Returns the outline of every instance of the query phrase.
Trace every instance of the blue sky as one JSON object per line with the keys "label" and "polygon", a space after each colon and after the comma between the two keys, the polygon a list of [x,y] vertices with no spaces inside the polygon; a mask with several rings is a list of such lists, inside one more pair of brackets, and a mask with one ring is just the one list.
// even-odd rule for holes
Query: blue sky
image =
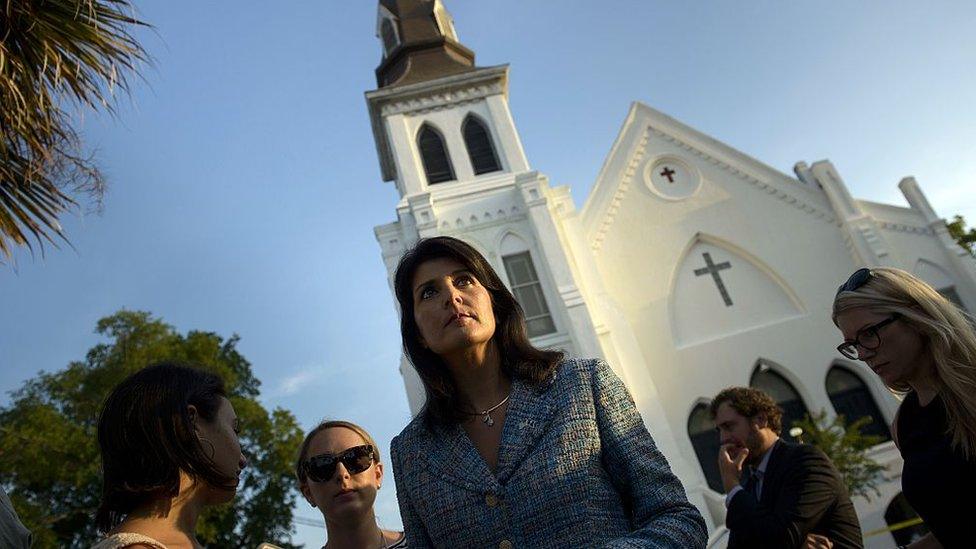
{"label": "blue sky", "polygon": [[[204,2],[137,2],[142,17],[156,26],[140,36],[155,60],[115,118],[85,114],[84,131],[111,183],[102,215],[75,215],[64,222],[75,249],[48,249],[44,258],[19,253],[16,268],[0,267],[0,402],[39,370],[58,370],[99,341],[92,333],[96,320],[123,307],[150,311],[182,330],[200,329],[241,336],[240,348],[263,383],[262,401],[292,410],[306,428],[325,417],[352,419],[372,430],[383,449],[410,417],[398,372],[398,327],[373,227],[394,220],[395,188],[381,180],[363,93],[375,87],[373,71],[380,59],[373,1]],[[479,65],[511,64],[509,101],[531,166],[549,175],[552,185],[568,184],[581,206],[633,100],[641,101],[790,175],[795,162],[830,158],[857,198],[905,205],[896,186],[901,177],[914,174],[941,216],[959,213],[976,223],[976,118],[971,91],[976,88],[976,4],[969,2],[792,2],[719,0],[715,2],[448,0],[461,41],[477,52]],[[400,526],[392,482],[376,504],[383,525]],[[325,535],[300,525],[295,539],[316,546]],[[318,517],[314,510],[300,504],[298,515]]]}

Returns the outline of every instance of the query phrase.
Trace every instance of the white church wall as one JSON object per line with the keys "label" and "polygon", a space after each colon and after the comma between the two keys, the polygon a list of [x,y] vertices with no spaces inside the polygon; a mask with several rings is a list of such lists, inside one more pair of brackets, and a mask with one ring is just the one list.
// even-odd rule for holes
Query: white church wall
{"label": "white church wall", "polygon": [[[591,216],[589,235],[602,230],[601,238],[588,238],[609,297],[620,306],[639,343],[644,364],[655,384],[672,433],[679,440],[677,454],[669,459],[695,465],[685,486],[695,487],[714,523],[721,524],[720,497],[707,488],[687,431],[688,413],[694,403],[732,385],[747,385],[759,358],[779,364],[809,410],[834,412],[825,388],[826,373],[838,356],[835,349],[839,335],[830,320],[830,305],[837,286],[855,267],[826,196],[786,176],[767,173],[729,155],[717,160],[720,150],[704,156],[660,135],[631,131],[628,137],[641,142],[639,146],[617,140],[614,150],[644,155],[639,159],[608,159],[603,174],[616,171],[618,188],[601,179],[599,189],[614,198],[591,197],[587,204],[607,203],[611,222]],[[728,311],[719,289],[708,275],[690,281],[695,269],[706,265],[699,248],[696,257],[688,252],[703,245],[713,246],[714,263],[731,262],[721,274],[727,276],[734,309],[738,294],[759,302],[740,319]],[[662,160],[682,166],[698,182],[676,198],[658,191],[647,167]],[[898,403],[873,377],[864,379],[888,419]],[[876,502],[862,505],[862,513],[872,523],[882,520]],[[735,269],[766,282],[750,284],[731,275]],[[675,329],[675,312],[689,312],[680,329]],[[695,325],[711,324],[711,328],[694,333]],[[675,169],[675,179],[681,178],[681,167]],[[620,193],[621,182],[630,186]],[[675,302],[685,294],[687,302]]]}

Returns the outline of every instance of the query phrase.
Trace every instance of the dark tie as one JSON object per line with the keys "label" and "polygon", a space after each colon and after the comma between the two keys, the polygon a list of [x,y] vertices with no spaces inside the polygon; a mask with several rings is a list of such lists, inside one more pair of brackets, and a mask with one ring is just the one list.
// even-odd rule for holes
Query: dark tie
{"label": "dark tie", "polygon": [[759,496],[759,483],[762,477],[762,472],[757,470],[751,470],[743,486],[744,490],[754,496],[758,502]]}

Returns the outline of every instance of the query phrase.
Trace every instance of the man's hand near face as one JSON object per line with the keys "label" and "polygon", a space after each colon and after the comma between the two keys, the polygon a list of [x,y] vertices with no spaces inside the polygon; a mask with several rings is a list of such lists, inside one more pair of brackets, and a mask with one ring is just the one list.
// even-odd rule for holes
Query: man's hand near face
{"label": "man's hand near face", "polygon": [[749,453],[748,449],[744,447],[740,447],[733,444],[725,444],[720,447],[718,455],[718,464],[725,493],[727,493],[740,484],[743,465]]}

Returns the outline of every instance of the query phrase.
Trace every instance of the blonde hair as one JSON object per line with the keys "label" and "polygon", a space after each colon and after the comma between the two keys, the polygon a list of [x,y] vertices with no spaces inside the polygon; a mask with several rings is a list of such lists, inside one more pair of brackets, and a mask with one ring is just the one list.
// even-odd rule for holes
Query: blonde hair
{"label": "blonde hair", "polygon": [[315,436],[320,432],[330,428],[343,428],[348,429],[356,433],[368,444],[372,446],[373,450],[373,455],[375,463],[381,463],[379,448],[372,436],[366,430],[360,426],[351,422],[342,420],[325,420],[320,423],[307,434],[304,439],[299,451],[295,466],[295,471],[300,484],[305,483],[306,481],[303,465],[311,443]]}
{"label": "blonde hair", "polygon": [[[947,411],[948,433],[951,437],[953,447],[961,451],[968,460],[976,456],[976,336],[971,317],[925,282],[906,271],[893,268],[879,267],[870,270],[870,277],[865,284],[853,291],[842,291],[834,298],[832,318],[836,326],[838,315],[853,309],[863,308],[881,314],[900,314],[900,320],[919,333],[934,363],[937,388]],[[909,391],[910,386],[900,384],[888,388],[901,393]]]}

